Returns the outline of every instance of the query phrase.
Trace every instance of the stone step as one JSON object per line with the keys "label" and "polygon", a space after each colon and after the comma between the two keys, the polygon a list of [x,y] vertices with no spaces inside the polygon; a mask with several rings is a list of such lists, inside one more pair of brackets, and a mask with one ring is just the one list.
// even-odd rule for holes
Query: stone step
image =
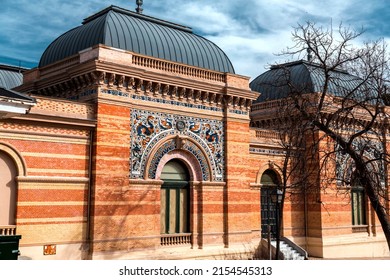
{"label": "stone step", "polygon": [[[285,260],[303,260],[306,258],[302,255],[292,247],[287,244],[286,242],[282,241],[280,241],[280,250],[283,254],[285,256]],[[271,245],[276,248],[276,241],[271,241]]]}

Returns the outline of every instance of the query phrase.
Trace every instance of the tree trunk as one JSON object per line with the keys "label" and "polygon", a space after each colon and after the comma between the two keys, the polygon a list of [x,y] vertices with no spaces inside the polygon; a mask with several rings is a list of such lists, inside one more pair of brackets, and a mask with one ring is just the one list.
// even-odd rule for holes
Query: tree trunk
{"label": "tree trunk", "polygon": [[315,126],[325,133],[329,136],[341,146],[344,150],[353,160],[355,164],[355,168],[359,175],[359,178],[366,193],[377,216],[379,220],[384,233],[389,251],[390,253],[390,216],[386,212],[385,205],[382,204],[378,195],[376,191],[377,188],[381,188],[380,182],[374,182],[370,176],[371,172],[368,167],[362,155],[357,152],[350,146],[342,138],[320,122],[314,121]]}
{"label": "tree trunk", "polygon": [[385,205],[382,204],[378,195],[376,191],[377,188],[381,188],[380,182],[375,183],[371,177],[370,179],[370,171],[367,166],[367,164],[362,157],[357,154],[353,149],[349,148],[348,147],[347,151],[353,159],[355,163],[355,167],[358,172],[360,180],[375,212],[379,220],[385,236],[387,243],[389,251],[390,251],[390,223],[389,216],[386,212]]}
{"label": "tree trunk", "polygon": [[[360,179],[362,184],[371,203],[371,205],[375,212],[379,220],[385,236],[387,243],[389,251],[390,251],[390,223],[389,216],[386,212],[385,207],[381,203],[378,196],[375,191],[375,187],[381,187],[379,186],[375,186],[371,179],[368,177],[369,171],[366,167],[364,163],[355,161],[356,165],[356,169],[361,172]],[[358,170],[362,168],[364,170]]]}

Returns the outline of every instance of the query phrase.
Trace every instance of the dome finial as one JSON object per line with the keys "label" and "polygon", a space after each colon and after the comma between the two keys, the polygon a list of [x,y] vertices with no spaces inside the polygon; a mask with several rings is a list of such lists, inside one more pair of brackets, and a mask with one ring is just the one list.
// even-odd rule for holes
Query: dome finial
{"label": "dome finial", "polygon": [[142,14],[143,10],[142,6],[143,4],[143,0],[137,0],[136,2],[137,6],[136,11],[137,13]]}
{"label": "dome finial", "polygon": [[307,43],[308,44],[307,49],[307,61],[310,62],[312,61],[311,48],[310,43],[311,45],[311,35],[309,30],[308,34],[308,38]]}

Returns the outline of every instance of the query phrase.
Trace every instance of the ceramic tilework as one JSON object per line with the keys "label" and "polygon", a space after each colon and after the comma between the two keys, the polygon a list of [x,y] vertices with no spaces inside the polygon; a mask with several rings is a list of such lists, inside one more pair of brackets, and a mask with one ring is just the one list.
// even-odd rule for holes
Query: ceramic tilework
{"label": "ceramic tilework", "polygon": [[249,149],[250,153],[258,154],[273,155],[285,155],[286,153],[286,151],[277,149],[273,149],[259,148],[252,148],[252,147]]}
{"label": "ceramic tilework", "polygon": [[[127,97],[135,100],[139,100],[152,102],[160,104],[165,104],[184,107],[191,109],[197,109],[206,110],[214,112],[222,112],[226,111],[223,108],[215,106],[208,106],[201,104],[197,104],[191,103],[168,99],[160,98],[149,96],[143,95],[131,94],[117,90],[110,90],[104,89],[100,91],[102,93],[116,96]],[[236,109],[232,109],[228,112],[241,115],[249,115],[248,111]]]}
{"label": "ceramic tilework", "polygon": [[[149,168],[148,174],[149,178],[156,178],[156,173],[157,167],[162,157],[166,154],[173,150],[177,149],[177,147],[175,139],[171,139],[171,140],[163,144],[156,152],[152,160],[150,170]],[[210,175],[209,170],[207,167],[207,161],[203,154],[197,146],[190,142],[189,143],[185,143],[182,149],[188,151],[193,154],[200,164],[201,168],[202,178],[205,181],[210,181]]]}
{"label": "ceramic tilework", "polygon": [[[176,135],[180,135],[187,136],[200,145],[205,152],[211,164],[212,174],[209,174],[206,158],[199,147],[190,141],[186,141],[181,148],[193,154],[200,164],[202,171],[203,180],[223,181],[224,173],[224,140],[223,121],[210,120],[170,114],[153,112],[141,110],[133,110],[131,116],[131,122],[132,126],[131,131],[131,178],[143,178],[145,165],[150,153],[159,141],[169,136]],[[173,140],[167,142],[158,149],[152,161],[148,174],[149,178],[155,178],[155,173],[160,159],[167,153],[176,149],[176,142]]]}
{"label": "ceramic tilework", "polygon": [[128,97],[130,96],[129,93],[116,90],[112,90],[102,89],[101,92],[102,93],[113,95],[115,96]]}
{"label": "ceramic tilework", "polygon": [[229,113],[232,113],[242,115],[246,115],[250,114],[246,111],[235,109],[233,110],[229,110]]}

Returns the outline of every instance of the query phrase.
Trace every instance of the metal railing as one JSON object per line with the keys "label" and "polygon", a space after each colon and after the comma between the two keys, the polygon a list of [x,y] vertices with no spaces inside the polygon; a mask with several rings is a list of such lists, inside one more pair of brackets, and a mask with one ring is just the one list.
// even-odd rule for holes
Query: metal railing
{"label": "metal railing", "polygon": [[306,261],[308,258],[308,254],[306,250],[305,250],[301,247],[293,242],[289,239],[285,237],[281,237],[281,241],[283,241],[295,250],[301,255],[303,256]]}

